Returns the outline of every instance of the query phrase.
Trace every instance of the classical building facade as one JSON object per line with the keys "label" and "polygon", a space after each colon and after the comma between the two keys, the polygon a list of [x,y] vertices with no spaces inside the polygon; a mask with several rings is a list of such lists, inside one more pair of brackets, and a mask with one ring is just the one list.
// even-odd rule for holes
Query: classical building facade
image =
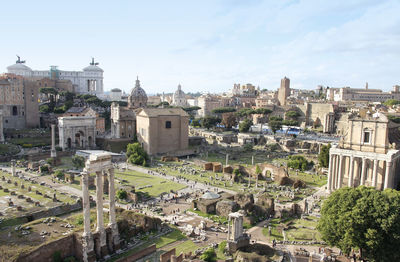
{"label": "classical building facade", "polygon": [[100,114],[93,109],[89,107],[72,107],[66,111],[63,116],[88,116],[95,117],[96,119],[96,135],[100,135],[104,134],[105,130],[105,118],[101,117]]}
{"label": "classical building facade", "polygon": [[39,87],[37,81],[13,74],[5,74],[0,76],[0,109],[3,113],[3,128],[15,128],[19,129],[28,128],[38,128],[40,124],[38,97]]}
{"label": "classical building facade", "polygon": [[172,105],[176,106],[185,107],[187,106],[187,102],[185,93],[182,91],[181,86],[179,83],[178,88],[173,95],[172,101]]}
{"label": "classical building facade", "polygon": [[400,86],[398,85],[393,86],[393,90],[389,92],[384,92],[379,89],[369,89],[367,83],[365,88],[352,88],[348,87],[336,88],[328,88],[326,96],[328,100],[341,102],[348,101],[355,101],[378,102],[384,102],[389,99],[393,99],[400,100]]}
{"label": "classical building facade", "polygon": [[188,125],[189,117],[187,113],[180,108],[145,108],[137,114],[137,135],[138,141],[150,156],[151,155],[161,154],[188,149]]}
{"label": "classical building facade", "polygon": [[282,80],[281,78],[281,84],[279,89],[278,90],[278,99],[281,106],[283,106],[287,104],[287,97],[291,96],[290,95],[290,79],[286,77],[285,76]]}
{"label": "classical building facade", "polygon": [[399,172],[400,146],[399,140],[400,138],[399,125],[389,121],[387,117],[379,112],[374,114],[369,114],[363,118],[356,116],[349,116],[347,131],[338,145],[331,148],[330,153],[328,180],[327,189],[331,191],[345,186],[356,187],[360,185],[371,186],[379,190],[390,188],[396,188],[399,181],[398,170]]}
{"label": "classical building facade", "polygon": [[59,145],[63,150],[70,149],[90,149],[95,147],[96,131],[96,117],[92,116],[64,116],[58,118],[59,136]]}
{"label": "classical building facade", "polygon": [[29,67],[25,65],[25,61],[21,61],[19,57],[15,64],[7,67],[8,74],[10,73],[28,78],[38,79],[47,78],[62,80],[70,80],[72,83],[74,91],[78,93],[87,94],[92,94],[99,95],[103,94],[103,70],[99,67],[97,62],[92,59],[91,63],[81,71],[66,71],[60,70],[55,66],[51,66],[49,70],[33,70]]}

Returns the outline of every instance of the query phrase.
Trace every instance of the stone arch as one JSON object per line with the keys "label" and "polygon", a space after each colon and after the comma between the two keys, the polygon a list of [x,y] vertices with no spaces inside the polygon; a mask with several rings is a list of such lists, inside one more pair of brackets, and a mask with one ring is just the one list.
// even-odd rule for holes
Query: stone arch
{"label": "stone arch", "polygon": [[72,139],[69,137],[67,140],[67,148],[70,149],[72,148]]}

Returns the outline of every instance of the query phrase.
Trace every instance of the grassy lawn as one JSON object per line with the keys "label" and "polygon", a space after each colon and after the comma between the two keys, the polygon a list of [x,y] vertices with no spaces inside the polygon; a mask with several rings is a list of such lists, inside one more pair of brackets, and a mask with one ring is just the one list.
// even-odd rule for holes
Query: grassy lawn
{"label": "grassy lawn", "polygon": [[[271,160],[267,157],[267,153],[261,152],[240,152],[240,157],[234,156],[230,154],[228,161],[228,164],[234,164],[251,165],[252,161],[252,156],[254,155],[254,164],[268,162]],[[226,160],[226,156],[225,154],[215,153],[210,153],[209,152],[208,157],[204,156],[199,159],[201,159],[205,161],[212,162],[220,162],[225,165]]]}
{"label": "grassy lawn", "polygon": [[34,137],[16,138],[10,139],[9,142],[17,145],[30,144],[34,147],[37,146],[42,146],[51,145],[51,136],[49,135],[42,135],[44,136]]}
{"label": "grassy lawn", "polygon": [[319,187],[320,187],[326,184],[327,182],[327,178],[325,175],[309,174],[302,172],[298,172],[298,174],[297,176],[295,171],[289,171],[290,178],[295,179],[299,179],[305,182],[308,186]]}
{"label": "grassy lawn", "polygon": [[[172,191],[177,191],[186,187],[187,186],[177,183],[173,182],[167,179],[160,178],[152,175],[141,173],[134,171],[129,171],[124,172],[116,171],[115,176],[120,180],[127,180],[130,185],[134,185],[136,190],[147,194],[153,197],[156,197],[165,192],[168,193]],[[140,189],[138,188],[150,185],[152,187],[147,187]]]}
{"label": "grassy lawn", "polygon": [[198,210],[189,209],[188,211],[198,214],[198,215],[203,217],[208,218],[217,223],[226,224],[227,224],[228,221],[226,217],[210,214],[204,213]]}
{"label": "grassy lawn", "polygon": [[180,255],[182,253],[186,253],[193,252],[199,248],[197,245],[190,240],[188,240],[181,243],[175,247],[176,249],[176,255]]}

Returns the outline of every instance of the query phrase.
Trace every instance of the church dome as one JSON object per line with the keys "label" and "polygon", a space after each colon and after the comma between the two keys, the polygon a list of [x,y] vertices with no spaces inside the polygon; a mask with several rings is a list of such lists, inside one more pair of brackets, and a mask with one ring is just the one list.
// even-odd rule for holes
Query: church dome
{"label": "church dome", "polygon": [[181,86],[179,83],[178,88],[175,92],[174,95],[177,97],[185,97],[185,93],[182,91]]}
{"label": "church dome", "polygon": [[131,97],[146,97],[147,99],[147,95],[143,88],[141,88],[140,84],[140,80],[137,78],[135,86],[132,90],[131,93]]}
{"label": "church dome", "polygon": [[204,193],[201,198],[207,200],[211,200],[220,198],[220,195],[216,193],[208,191],[209,192]]}
{"label": "church dome", "polygon": [[132,90],[128,100],[128,106],[132,108],[145,107],[147,106],[147,99],[148,101],[147,95],[143,88],[141,88],[139,79],[137,78],[135,85],[135,86]]}

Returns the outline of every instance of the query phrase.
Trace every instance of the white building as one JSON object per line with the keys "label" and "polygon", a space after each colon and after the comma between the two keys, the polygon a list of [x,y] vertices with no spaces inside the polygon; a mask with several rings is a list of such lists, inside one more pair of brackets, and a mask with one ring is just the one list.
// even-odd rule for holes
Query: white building
{"label": "white building", "polygon": [[178,88],[173,95],[172,101],[172,105],[177,106],[179,106],[183,107],[187,106],[187,102],[185,93],[181,90],[181,86],[179,83]]}
{"label": "white building", "polygon": [[15,64],[7,67],[7,71],[14,74],[19,75],[30,78],[36,78],[38,79],[48,77],[53,79],[68,80],[72,82],[74,89],[75,93],[88,94],[92,94],[99,95],[103,94],[103,70],[99,67],[97,62],[94,62],[93,57],[90,64],[81,71],[66,71],[60,70],[55,66],[51,66],[49,70],[33,70],[29,67],[25,65],[25,61],[21,61],[19,56]]}

